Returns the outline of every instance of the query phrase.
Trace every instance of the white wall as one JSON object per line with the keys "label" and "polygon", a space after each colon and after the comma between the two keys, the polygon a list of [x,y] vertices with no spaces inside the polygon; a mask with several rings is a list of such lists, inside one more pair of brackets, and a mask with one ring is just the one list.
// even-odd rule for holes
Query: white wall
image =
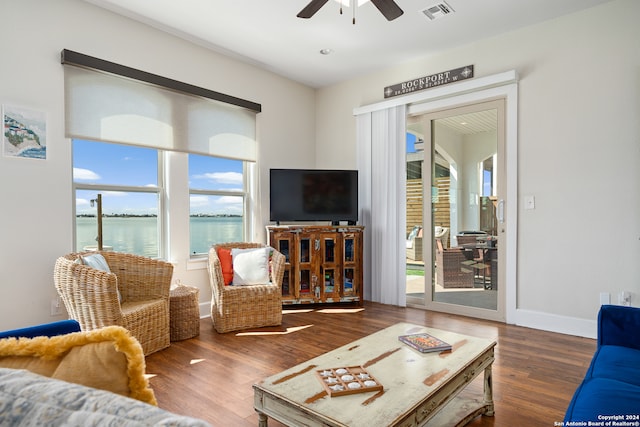
{"label": "white wall", "polygon": [[[268,168],[289,166],[312,167],[315,163],[315,90],[251,66],[246,65],[78,0],[1,0],[0,5],[0,38],[4,44],[0,68],[0,103],[47,112],[47,157],[45,161],[0,157],[0,330],[57,320],[65,316],[50,317],[50,300],[56,296],[52,276],[55,258],[72,251],[72,171],[71,144],[64,136],[63,105],[63,68],[60,62],[60,50],[69,49],[262,104],[262,112],[258,116],[258,136],[260,148],[259,179],[268,183]],[[185,239],[172,242],[172,248],[187,248],[183,251],[172,251],[170,260],[176,264],[174,278],[199,287],[201,302],[209,301],[210,292],[204,263],[188,263],[188,230],[175,234]],[[260,203],[268,206],[268,193],[262,188]],[[268,222],[268,209],[262,211],[263,225]],[[264,229],[258,230],[256,239],[264,239]],[[188,207],[188,194],[179,201]]]}
{"label": "white wall", "polygon": [[[640,135],[640,28],[637,24],[640,2],[633,0],[618,0],[588,10],[458,48],[418,61],[407,63],[319,90],[317,97],[317,164],[330,164],[335,152],[343,153],[342,166],[355,168],[355,118],[347,118],[354,108],[383,100],[383,87],[403,81],[470,64],[475,65],[475,78],[515,69],[519,73],[518,138],[518,196],[533,195],[536,199],[536,210],[524,210],[522,200],[518,201],[517,324],[590,336],[594,333],[600,292],[610,292],[614,303],[620,290],[634,291],[632,305],[640,305]],[[344,150],[345,143],[353,144],[353,150]]]}
{"label": "white wall", "polygon": [[491,156],[497,153],[497,134],[494,130],[471,135],[464,135],[463,139],[464,151],[465,154],[462,174],[458,181],[463,183],[462,196],[459,200],[460,202],[459,207],[463,212],[461,216],[462,220],[460,230],[480,230],[480,202],[481,174],[478,165]]}
{"label": "white wall", "polygon": [[450,226],[449,235],[453,246],[457,246],[456,237],[459,231],[468,229],[465,224],[463,213],[466,210],[465,205],[465,199],[462,193],[464,184],[464,158],[463,139],[462,135],[436,121],[435,128],[435,132],[437,136],[436,149],[443,157],[449,161],[450,175]]}

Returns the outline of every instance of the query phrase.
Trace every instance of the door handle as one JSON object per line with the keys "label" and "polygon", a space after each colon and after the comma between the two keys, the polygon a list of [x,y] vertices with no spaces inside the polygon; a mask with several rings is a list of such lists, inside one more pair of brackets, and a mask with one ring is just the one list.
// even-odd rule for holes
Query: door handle
{"label": "door handle", "polygon": [[504,223],[504,199],[501,199],[498,203],[498,210],[497,214],[499,223]]}

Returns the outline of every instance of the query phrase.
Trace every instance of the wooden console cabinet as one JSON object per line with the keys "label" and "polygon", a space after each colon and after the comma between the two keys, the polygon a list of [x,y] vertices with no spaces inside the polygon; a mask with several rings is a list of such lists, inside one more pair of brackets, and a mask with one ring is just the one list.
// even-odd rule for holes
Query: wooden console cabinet
{"label": "wooden console cabinet", "polygon": [[362,286],[362,274],[363,226],[292,226],[268,226],[269,244],[286,256],[286,264],[282,287],[282,299],[284,305],[292,304],[354,302],[363,303]]}

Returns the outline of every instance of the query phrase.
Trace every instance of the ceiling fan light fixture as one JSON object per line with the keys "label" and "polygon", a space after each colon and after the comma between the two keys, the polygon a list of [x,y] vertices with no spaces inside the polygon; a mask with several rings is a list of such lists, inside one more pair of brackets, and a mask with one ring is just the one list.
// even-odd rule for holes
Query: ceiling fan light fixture
{"label": "ceiling fan light fixture", "polygon": [[328,55],[334,52],[333,51],[333,50],[329,48],[324,48],[320,50],[319,53],[323,55]]}

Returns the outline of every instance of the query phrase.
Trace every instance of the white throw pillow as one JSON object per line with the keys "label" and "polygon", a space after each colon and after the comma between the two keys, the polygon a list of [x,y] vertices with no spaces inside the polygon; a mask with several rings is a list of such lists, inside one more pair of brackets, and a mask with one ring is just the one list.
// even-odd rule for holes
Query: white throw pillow
{"label": "white throw pillow", "polygon": [[107,272],[111,272],[105,258],[100,254],[94,254],[90,255],[86,255],[82,256],[82,260],[84,264],[96,269]]}
{"label": "white throw pillow", "polygon": [[242,249],[232,248],[233,280],[232,285],[246,285],[265,284],[269,282],[269,255],[271,248],[267,247],[263,248],[256,248]]}

